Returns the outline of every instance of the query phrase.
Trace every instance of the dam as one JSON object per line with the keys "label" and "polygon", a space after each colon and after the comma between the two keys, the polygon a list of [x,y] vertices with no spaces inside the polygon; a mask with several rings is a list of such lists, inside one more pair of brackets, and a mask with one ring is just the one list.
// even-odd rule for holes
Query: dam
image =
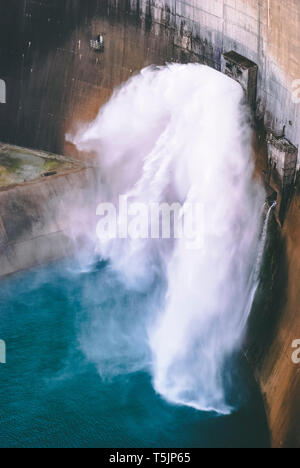
{"label": "dam", "polygon": [[[103,300],[96,306],[108,311],[113,288],[118,288],[120,296],[115,301],[126,305],[130,326],[117,321],[116,330],[122,344],[124,326],[130,338],[144,333],[140,320],[133,321],[134,301],[105,264],[91,273],[95,276],[91,285],[64,274],[56,263],[51,263],[50,273],[44,270],[50,261],[69,257],[82,244],[90,218],[82,216],[94,206],[93,193],[105,171],[103,164],[97,162],[91,136],[87,129],[104,132],[97,124],[99,110],[108,103],[120,85],[131,79],[132,84],[141,70],[152,66],[202,64],[241,84],[251,114],[251,124],[255,131],[253,150],[256,177],[263,180],[270,206],[277,200],[267,226],[269,235],[266,242],[261,284],[257,290],[243,344],[244,354],[260,388],[273,447],[300,447],[299,367],[293,360],[293,343],[300,338],[298,285],[300,264],[298,183],[300,131],[300,5],[298,1],[222,0],[215,1],[145,0],[75,0],[71,2],[16,0],[0,3],[0,214],[1,275],[4,286],[0,299],[27,311],[26,301],[36,308],[35,291],[30,285],[34,283],[56,301],[43,307],[48,310],[41,318],[44,327],[55,327],[50,319],[61,301],[69,312],[64,318],[58,317],[58,335],[55,342],[60,353],[63,346],[64,327],[70,331],[70,341],[74,340],[70,309],[65,295],[58,291],[61,282],[74,297],[74,308],[85,310],[95,308],[97,302],[83,300],[76,291],[84,291],[84,296],[97,287],[96,276],[103,284],[107,281],[109,293],[102,287]],[[93,362],[107,361],[107,356],[93,347],[97,333],[111,355],[115,354],[118,372],[123,365],[118,360],[120,350],[112,347],[109,338],[110,324],[105,322],[102,328],[92,313],[95,331],[90,335],[80,337],[85,353]],[[138,150],[126,137],[132,130],[127,121],[148,119],[146,112],[140,115],[132,104],[122,121],[120,107],[111,108],[113,120],[120,122],[123,148]],[[264,418],[256,408],[253,418],[230,422],[228,429],[237,434],[239,424],[248,424],[253,430],[251,443],[257,444],[255,418],[260,421],[262,446],[266,442]],[[184,407],[169,418],[174,425],[189,420],[199,426],[199,432],[206,430]],[[161,409],[148,389],[147,375],[136,375],[136,379],[158,414]],[[164,97],[143,83],[135,84],[149,94],[146,108],[150,109],[152,100],[161,103]],[[7,276],[22,270],[26,273],[20,279],[20,301],[14,297],[14,287]],[[133,337],[133,344],[142,352],[137,358],[131,347],[127,348],[130,363],[149,359],[147,353]],[[181,390],[172,393],[173,401],[200,403],[197,395],[184,395]],[[159,365],[155,389],[164,395],[168,382]],[[245,225],[251,230],[249,219],[255,224],[256,205],[253,201],[248,213],[241,210]],[[153,305],[148,295],[136,290],[135,300],[147,310]],[[61,210],[61,204],[76,206],[78,222],[75,227],[67,213]],[[151,339],[154,356],[165,338],[162,327]],[[196,72],[188,87],[201,102],[195,82],[200,84],[202,78]],[[143,134],[136,133],[136,140],[149,144],[145,135],[151,126],[151,113]],[[205,399],[210,410],[220,408],[220,399],[211,400],[208,390]],[[8,342],[7,357],[9,362],[8,326],[4,323],[0,338]],[[226,182],[215,174],[211,184],[226,188]],[[233,173],[242,180],[242,160],[237,170],[229,159]],[[215,117],[220,137],[226,122]],[[60,405],[62,389],[57,386],[54,390]],[[108,171],[111,191],[115,189],[115,180]],[[192,444],[196,445],[197,433],[188,433]],[[38,266],[31,278],[27,277],[26,270]],[[199,115],[191,112],[190,129]],[[109,111],[101,115],[109,128]],[[240,284],[233,283],[237,303]],[[122,140],[117,132],[111,131],[113,141]],[[106,135],[102,132],[108,148],[115,149]],[[20,331],[24,324],[18,316],[15,323]],[[155,296],[164,295],[159,287],[154,287]],[[182,84],[173,77],[179,95]],[[120,391],[112,383],[110,389],[114,395]],[[168,426],[168,416],[164,408],[164,425]],[[165,326],[169,330],[172,326],[165,315]],[[34,315],[27,326],[34,330]],[[9,308],[3,312],[9,325],[9,320]],[[75,269],[84,270],[81,259]],[[188,444],[189,440],[176,440],[178,444]],[[165,121],[165,114],[152,115]],[[138,412],[142,404],[139,400],[134,409]],[[229,102],[224,101],[224,108],[231,109]],[[122,172],[121,158],[116,170]],[[184,119],[175,128],[183,129]],[[111,284],[104,274],[113,276]],[[157,353],[156,362],[160,363],[161,354]],[[56,381],[63,378],[57,370]],[[121,391],[125,392],[126,383],[122,382]],[[74,351],[80,363],[83,357]],[[190,156],[181,149],[187,161]],[[50,360],[47,366],[57,368]],[[169,84],[161,80],[166,90]],[[142,179],[139,186],[147,187]],[[87,414],[92,410],[84,405]],[[11,443],[11,434],[5,440]],[[105,443],[113,444],[109,437]]]}

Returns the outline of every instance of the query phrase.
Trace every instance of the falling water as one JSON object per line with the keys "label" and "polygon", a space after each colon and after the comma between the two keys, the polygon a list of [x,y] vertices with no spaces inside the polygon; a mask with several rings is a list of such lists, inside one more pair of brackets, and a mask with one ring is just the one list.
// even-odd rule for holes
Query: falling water
{"label": "falling water", "polygon": [[[269,222],[272,211],[277,205],[276,200],[269,208],[263,224],[262,232],[258,246],[258,248],[255,266],[253,270],[253,275],[251,279],[252,288],[249,295],[247,309],[246,307],[247,312],[244,316],[243,327],[246,327],[247,321],[251,312],[252,307],[253,303],[259,284],[260,280],[260,276],[266,244],[267,239]],[[267,206],[265,202],[264,207]]]}
{"label": "falling water", "polygon": [[[80,130],[72,139],[80,150],[97,154],[103,181],[97,200],[116,203],[120,195],[125,195],[129,200],[145,204],[155,202],[202,203],[204,212],[204,243],[201,249],[190,251],[183,240],[121,239],[96,242],[95,248],[98,254],[109,261],[112,269],[129,289],[151,291],[158,275],[167,286],[161,302],[153,293],[153,310],[144,321],[145,334],[136,347],[146,347],[151,355],[150,364],[155,390],[168,401],[202,410],[228,414],[232,409],[227,399],[226,387],[230,374],[230,358],[241,346],[255,288],[255,274],[264,192],[258,183],[254,181],[251,153],[251,133],[241,87],[231,79],[208,67],[193,64],[146,68],[117,91],[92,124]],[[126,343],[135,339],[136,325],[126,328]],[[123,338],[120,326],[112,340],[117,348]],[[89,343],[89,347],[101,348],[103,344],[100,336],[97,342]],[[103,370],[109,359],[107,352],[107,359],[98,363],[99,371]]]}
{"label": "falling water", "polygon": [[272,212],[277,205],[276,201],[269,207],[264,223],[260,242],[259,247],[256,264],[255,273],[256,282],[258,282],[264,253],[267,239],[269,222]]}

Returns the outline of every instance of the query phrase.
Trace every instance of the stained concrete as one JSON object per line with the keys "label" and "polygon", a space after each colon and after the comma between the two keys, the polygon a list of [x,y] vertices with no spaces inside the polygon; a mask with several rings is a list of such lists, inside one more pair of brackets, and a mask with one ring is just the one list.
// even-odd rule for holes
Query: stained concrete
{"label": "stained concrete", "polygon": [[286,221],[282,231],[274,219],[270,220],[269,233],[264,266],[262,272],[261,282],[252,313],[250,317],[246,352],[262,391],[269,423],[273,448],[300,448],[300,428],[299,424],[300,408],[299,392],[300,388],[300,366],[293,361],[292,356],[294,351],[293,342],[300,336],[299,289],[300,265],[300,199],[298,194],[292,201],[286,217]]}
{"label": "stained concrete", "polygon": [[[300,117],[299,106],[295,98],[295,80],[300,79],[300,4],[298,0],[211,0],[76,0],[70,2],[52,1],[14,0],[0,5],[0,78],[6,82],[7,92],[7,104],[0,104],[0,139],[23,146],[42,149],[61,154],[70,152],[70,147],[65,148],[65,134],[80,120],[88,121],[95,116],[99,108],[110,96],[114,88],[145,66],[154,63],[198,61],[220,69],[222,53],[234,50],[258,65],[257,115],[264,120],[267,127],[277,134],[283,133],[294,146],[300,144]],[[99,33],[103,34],[105,45],[104,53],[99,54],[90,47],[90,41],[95,39]]]}

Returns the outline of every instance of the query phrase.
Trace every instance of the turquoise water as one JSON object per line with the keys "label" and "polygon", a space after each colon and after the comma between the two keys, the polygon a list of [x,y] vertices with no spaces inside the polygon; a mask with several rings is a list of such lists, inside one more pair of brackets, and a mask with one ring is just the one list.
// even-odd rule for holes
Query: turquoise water
{"label": "turquoise water", "polygon": [[152,447],[165,448],[220,447],[266,447],[269,443],[267,426],[261,399],[246,371],[242,372],[244,380],[236,379],[234,390],[242,408],[230,416],[222,417],[172,405],[163,400],[154,392],[148,367],[150,358],[145,344],[144,325],[153,306],[153,295],[159,295],[159,288],[153,286],[148,293],[128,291],[114,275],[106,264],[97,264],[91,272],[84,273],[77,270],[74,262],[60,262],[47,267],[19,274],[0,283],[0,339],[5,340],[7,345],[7,365],[0,365],[0,447],[78,447],[137,448]]}

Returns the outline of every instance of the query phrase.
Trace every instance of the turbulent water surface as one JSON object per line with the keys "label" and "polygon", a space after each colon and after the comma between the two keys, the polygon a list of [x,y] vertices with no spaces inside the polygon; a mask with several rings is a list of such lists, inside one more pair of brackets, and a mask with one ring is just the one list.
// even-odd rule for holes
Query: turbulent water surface
{"label": "turbulent water surface", "polygon": [[[89,273],[78,273],[75,264],[61,263],[50,267],[18,275],[2,282],[0,292],[1,315],[0,336],[7,341],[7,365],[0,365],[0,447],[7,447],[159,447],[254,446],[268,445],[268,435],[262,403],[256,392],[241,384],[241,375],[236,381],[238,392],[243,392],[245,405],[236,413],[222,417],[188,408],[168,404],[153,391],[150,373],[140,371],[127,374],[123,367],[121,353],[129,353],[128,348],[119,349],[120,355],[115,351],[121,333],[126,334],[128,328],[135,325],[135,317],[143,315],[152,299],[147,294],[131,292],[124,288],[107,264],[99,264]],[[111,366],[113,362],[119,362],[118,368],[110,368],[110,373],[117,372],[116,377],[100,376],[98,371],[100,362],[105,366]],[[90,361],[92,350],[97,345],[99,352],[92,358],[98,363],[98,367]],[[132,348],[138,347],[138,342],[132,342]],[[99,310],[102,315],[101,323],[98,319]]]}

